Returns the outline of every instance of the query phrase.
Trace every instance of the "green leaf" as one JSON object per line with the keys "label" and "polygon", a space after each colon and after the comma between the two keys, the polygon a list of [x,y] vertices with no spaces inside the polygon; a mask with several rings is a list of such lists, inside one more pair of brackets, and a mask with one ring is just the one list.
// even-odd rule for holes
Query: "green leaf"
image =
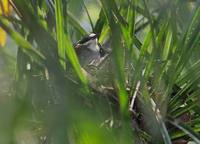
{"label": "green leaf", "polygon": [[176,122],[177,121],[168,120],[170,123],[181,130],[186,134],[192,138],[196,143],[200,143],[200,137],[199,133],[196,132],[191,128],[190,127],[180,123]]}
{"label": "green leaf", "polygon": [[83,1],[83,5],[86,11],[87,15],[89,19],[90,24],[93,32],[94,32],[94,26],[91,18],[86,5],[85,4],[84,0]]}
{"label": "green leaf", "polygon": [[[66,56],[65,49],[66,49],[65,46],[65,38],[64,29],[63,14],[62,4],[62,0],[55,0],[55,8],[56,24],[56,29],[57,39],[58,49],[58,53],[59,57],[62,57],[60,58],[65,59],[65,54]],[[60,62],[64,69],[66,69],[66,67],[65,62],[64,62],[60,60]]]}
{"label": "green leaf", "polygon": [[15,41],[24,51],[25,52],[37,62],[41,64],[44,64],[45,59],[46,59],[37,49],[33,48],[33,46],[26,40],[17,32],[10,27],[10,24],[8,20],[1,16],[0,17],[0,26],[3,27],[3,28]]}
{"label": "green leaf", "polygon": [[74,17],[73,14],[68,11],[67,14],[67,18],[70,24],[83,36],[87,34],[89,33],[82,27],[77,19],[77,18]]}
{"label": "green leaf", "polygon": [[[85,84],[87,84],[87,80],[85,75],[83,75],[80,64],[79,63],[78,59],[73,46],[69,37],[65,34],[64,27],[64,23],[62,17],[63,16],[62,11],[62,0],[55,0],[56,12],[56,24],[57,32],[58,50],[59,54],[61,57],[61,58],[65,59],[65,54],[68,57],[74,69],[81,81]],[[63,67],[65,64],[66,63],[63,63]]]}
{"label": "green leaf", "polygon": [[65,37],[66,45],[67,49],[66,47],[66,53],[75,71],[80,79],[83,83],[83,84],[87,85],[88,83],[86,76],[84,75],[81,69],[81,67],[78,60],[76,53],[69,37],[66,35]]}
{"label": "green leaf", "polygon": [[103,29],[105,26],[107,22],[106,21],[106,16],[105,16],[103,8],[101,8],[101,10],[99,14],[99,18],[97,20],[94,30],[95,33],[100,34],[101,34]]}
{"label": "green leaf", "polygon": [[[122,113],[126,115],[127,114],[128,106],[128,96],[126,91],[125,82],[125,72],[124,74],[125,62],[124,51],[123,47],[121,43],[121,36],[122,34],[120,30],[120,25],[125,25],[126,22],[122,19],[116,4],[114,0],[109,1],[105,0],[101,0],[101,1],[103,8],[105,14],[111,31],[111,46],[113,49],[113,61],[114,65],[115,75],[117,79],[115,81],[118,88],[118,92],[120,105],[120,109]],[[116,23],[115,16],[120,20],[119,23],[120,24]]]}

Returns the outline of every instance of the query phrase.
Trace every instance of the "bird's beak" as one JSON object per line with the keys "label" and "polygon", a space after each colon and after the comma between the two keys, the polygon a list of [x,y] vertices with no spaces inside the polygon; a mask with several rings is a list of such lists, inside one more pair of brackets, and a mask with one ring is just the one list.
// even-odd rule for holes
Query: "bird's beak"
{"label": "bird's beak", "polygon": [[83,45],[79,44],[78,44],[74,47],[79,48]]}

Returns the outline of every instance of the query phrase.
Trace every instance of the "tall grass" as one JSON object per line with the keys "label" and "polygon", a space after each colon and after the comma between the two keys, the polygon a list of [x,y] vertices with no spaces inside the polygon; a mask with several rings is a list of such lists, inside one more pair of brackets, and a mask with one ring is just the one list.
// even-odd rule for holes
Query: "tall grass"
{"label": "tall grass", "polygon": [[[44,1],[36,0],[29,1],[23,0],[13,0],[11,4],[14,10],[14,14],[9,16],[2,14],[0,18],[0,25],[15,42],[18,47],[17,52],[15,78],[11,92],[12,96],[2,103],[0,113],[1,117],[0,124],[0,143],[70,143],[83,143],[87,144],[116,143],[148,143],[169,144],[183,141],[187,142],[192,141],[200,144],[199,125],[199,103],[200,57],[199,53],[200,23],[200,6],[198,1],[162,0],[141,0],[100,0],[96,2],[101,9],[95,24],[93,24],[88,7],[91,1],[77,0],[73,1],[61,0],[48,0]],[[81,13],[86,13],[93,32],[97,33],[105,51],[111,51],[101,65],[95,68],[94,73],[85,75],[79,63],[78,58],[73,47],[73,43],[86,34],[91,32],[83,27],[78,17],[71,8],[75,4]]]}

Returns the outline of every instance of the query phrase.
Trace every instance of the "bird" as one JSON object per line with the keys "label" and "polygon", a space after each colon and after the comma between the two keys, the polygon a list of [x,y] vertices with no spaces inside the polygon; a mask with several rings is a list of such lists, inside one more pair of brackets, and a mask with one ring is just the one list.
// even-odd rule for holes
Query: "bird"
{"label": "bird", "polygon": [[80,40],[76,43],[74,44],[75,50],[79,60],[81,66],[83,67],[91,65],[94,65],[100,61],[101,59],[105,54],[105,52],[98,40],[98,35],[94,33],[90,33],[90,34],[85,36]]}

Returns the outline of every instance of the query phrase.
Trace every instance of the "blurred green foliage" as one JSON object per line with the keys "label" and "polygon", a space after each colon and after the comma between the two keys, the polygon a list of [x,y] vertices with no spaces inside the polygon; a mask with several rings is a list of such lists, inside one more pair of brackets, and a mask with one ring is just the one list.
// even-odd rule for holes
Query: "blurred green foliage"
{"label": "blurred green foliage", "polygon": [[[0,17],[0,25],[16,44],[7,44],[6,48],[0,49],[0,89],[6,89],[6,93],[0,90],[0,144],[20,144],[24,143],[37,144],[55,144],[59,143],[82,144],[127,144],[131,143],[142,144],[150,143],[155,144],[169,144],[182,141],[186,142],[191,141],[200,143],[199,111],[200,61],[199,47],[200,33],[200,8],[199,1],[179,0],[101,0],[97,1],[89,0],[14,0],[9,3],[13,9],[13,13],[9,16],[2,13]],[[81,67],[74,49],[73,44],[85,35],[92,32],[97,33],[101,43],[106,51],[111,51],[101,66],[96,67],[90,78],[86,76]],[[13,56],[13,50],[17,51],[16,56]]]}

